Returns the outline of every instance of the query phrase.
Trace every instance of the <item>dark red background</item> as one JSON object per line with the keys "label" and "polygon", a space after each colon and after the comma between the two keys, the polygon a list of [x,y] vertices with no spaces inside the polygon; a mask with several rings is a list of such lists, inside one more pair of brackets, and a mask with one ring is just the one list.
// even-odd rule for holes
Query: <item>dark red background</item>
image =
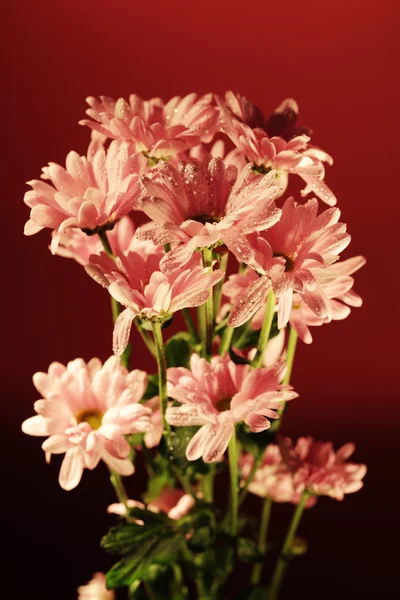
{"label": "dark red background", "polygon": [[[86,95],[128,96],[132,92],[149,97],[231,89],[245,94],[268,113],[287,96],[297,98],[301,119],[315,130],[313,141],[335,156],[334,168],[328,168],[327,181],[334,190],[354,241],[345,256],[364,254],[369,262],[356,277],[356,288],[366,301],[348,320],[315,330],[313,346],[300,345],[292,379],[300,394],[286,420],[284,431],[292,435],[309,434],[339,443],[353,439],[357,445],[356,459],[370,466],[364,489],[341,503],[327,500],[306,515],[303,531],[310,543],[309,555],[295,564],[282,598],[305,595],[309,598],[375,598],[378,590],[390,589],[396,550],[385,545],[386,534],[399,522],[394,482],[398,472],[396,435],[400,410],[396,400],[398,353],[395,328],[398,324],[398,241],[399,199],[393,176],[398,164],[398,106],[396,60],[399,49],[395,1],[338,0],[328,4],[319,0],[275,2],[162,1],[74,0],[65,3],[43,0],[11,2],[5,9],[4,32],[3,120],[2,260],[3,296],[6,305],[2,311],[3,381],[1,430],[6,445],[2,471],[14,541],[9,553],[14,598],[31,597],[46,600],[74,598],[76,586],[88,579],[93,571],[107,568],[108,558],[98,548],[98,539],[110,522],[103,510],[113,497],[102,469],[86,474],[78,489],[66,494],[57,485],[58,460],[52,467],[45,466],[39,440],[22,435],[19,423],[32,414],[32,403],[38,396],[30,380],[36,370],[46,370],[50,361],[109,356],[111,330],[108,297],[74,262],[50,255],[48,231],[28,239],[21,234],[29,212],[22,201],[26,180],[38,177],[41,167],[49,161],[62,162],[71,148],[84,153],[90,134],[76,123],[84,115]],[[135,367],[155,369],[135,337]],[[282,529],[286,522],[286,512],[279,511]],[[139,495],[132,479],[131,496]]]}

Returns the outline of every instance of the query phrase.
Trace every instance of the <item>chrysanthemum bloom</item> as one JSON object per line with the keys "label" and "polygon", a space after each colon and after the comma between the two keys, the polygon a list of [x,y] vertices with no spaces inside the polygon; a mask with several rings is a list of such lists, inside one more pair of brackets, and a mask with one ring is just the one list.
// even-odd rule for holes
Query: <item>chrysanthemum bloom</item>
{"label": "chrysanthemum bloom", "polygon": [[[362,267],[366,261],[364,257],[358,256],[331,265],[316,274],[316,279],[319,283],[327,300],[328,313],[325,318],[320,317],[311,310],[303,300],[300,294],[293,293],[292,305],[288,323],[296,330],[299,337],[303,342],[308,344],[312,343],[312,337],[309,326],[320,326],[335,320],[344,320],[351,312],[350,307],[360,307],[363,299],[353,290],[354,280],[351,275]],[[232,305],[235,305],[239,297],[243,298],[243,293],[250,285],[260,280],[257,273],[249,268],[247,274],[235,274],[230,276],[223,286],[223,293],[229,302],[224,304],[222,308],[223,312],[221,316],[229,311]],[[265,313],[265,303],[254,314],[251,325],[254,330],[261,329]]]}
{"label": "chrysanthemum bloom", "polygon": [[[89,257],[93,254],[100,254],[104,248],[98,235],[89,236],[79,229],[73,228],[69,228],[62,237],[55,253],[60,256],[73,259],[81,265],[84,266],[89,263]],[[128,251],[134,240],[135,227],[133,221],[130,217],[126,216],[116,222],[115,226],[107,235],[113,254],[119,254]]]}
{"label": "chrysanthemum bloom", "polygon": [[81,586],[77,589],[78,595],[78,600],[115,600],[115,594],[112,590],[107,590],[106,585],[106,579],[104,573],[95,573],[89,583],[83,586]]}
{"label": "chrysanthemum bloom", "polygon": [[[249,492],[263,498],[270,497],[274,502],[281,503],[289,502],[295,504],[299,503],[301,496],[294,488],[293,481],[293,474],[284,461],[281,454],[279,446],[275,444],[269,444],[267,447],[263,457],[262,463],[256,471],[252,480],[248,487]],[[242,480],[242,485],[244,485],[250,473],[254,463],[254,457],[250,454],[246,453],[241,456],[240,461]],[[316,497],[310,497],[307,502],[307,507],[315,506],[316,501]]]}
{"label": "chrysanthemum bloom", "polygon": [[34,375],[33,380],[36,388],[44,396],[33,405],[37,415],[26,420],[22,425],[23,433],[35,436],[49,436],[42,446],[48,458],[51,454],[65,454],[58,481],[63,489],[70,490],[77,486],[82,476],[84,467],[92,471],[102,459],[109,468],[123,475],[133,474],[134,468],[129,457],[130,447],[124,436],[137,432],[146,431],[150,426],[150,409],[139,404],[147,386],[147,374],[143,371],[135,370],[131,372],[121,366],[120,359],[114,356],[108,359],[103,365],[96,357],[86,364],[81,358],[72,361],[66,366],[56,362],[51,364],[47,373],[39,372]]}
{"label": "chrysanthemum bloom", "polygon": [[[325,170],[322,162],[333,163],[331,156],[322,150],[309,145],[310,137],[294,128],[293,115],[297,117],[298,107],[294,100],[290,99],[285,100],[275,111],[268,121],[264,122],[259,110],[241,96],[236,96],[230,92],[226,98],[226,103],[221,105],[221,112],[223,128],[241,154],[243,165],[248,161],[257,172],[266,173],[275,168],[278,182],[282,189],[286,189],[289,174],[297,174],[307,183],[306,187],[301,194],[305,195],[312,192],[332,207],[336,202],[336,198],[324,182]],[[258,123],[250,126],[245,122]],[[235,164],[238,164],[236,156]]]}
{"label": "chrysanthemum bloom", "polygon": [[278,308],[278,327],[282,328],[287,324],[292,308],[294,291],[298,293],[306,305],[321,319],[331,318],[331,308],[321,284],[335,280],[340,274],[340,262],[335,269],[327,268],[339,259],[339,254],[350,242],[350,236],[346,231],[346,224],[339,223],[340,211],[336,208],[330,208],[318,215],[318,201],[314,198],[303,204],[298,204],[290,197],[283,205],[281,219],[273,227],[256,235],[248,236],[247,243],[241,245],[239,258],[254,268],[261,276],[239,295],[230,315],[228,324],[236,327],[247,321],[263,304],[271,288],[279,299]]}
{"label": "chrysanthemum bloom", "polygon": [[183,98],[174,96],[165,106],[160,97],[145,101],[135,95],[131,95],[128,102],[122,98],[116,101],[110,98],[102,96],[98,98],[88,97],[87,101],[90,107],[86,112],[94,120],[81,120],[80,124],[86,125],[107,138],[116,139],[125,139],[131,143],[135,152],[142,153],[154,163],[160,160],[167,160],[171,157],[181,153],[203,141],[210,142],[217,128],[218,118],[218,112],[213,103],[213,95],[209,94],[199,98],[196,94],[190,94]]}
{"label": "chrysanthemum bloom", "polygon": [[[221,271],[211,271],[207,268],[199,266],[176,272],[172,275],[166,275],[159,270],[159,263],[164,251],[156,252],[154,250],[146,255],[135,251],[119,255],[115,262],[104,253],[90,258],[90,264],[86,266],[87,272],[99,283],[108,289],[110,294],[126,308],[119,316],[115,324],[113,340],[113,352],[121,356],[128,343],[133,319],[137,317],[143,320],[163,322],[171,318],[173,313],[187,307],[196,307],[206,302],[210,294],[212,287],[224,276]],[[150,241],[144,243],[155,248]]]}
{"label": "chrysanthemum bloom", "polygon": [[338,500],[343,500],[345,494],[358,491],[363,485],[362,481],[367,471],[366,465],[346,462],[355,450],[354,444],[348,443],[344,445],[335,452],[332,442],[315,442],[312,437],[300,437],[295,445],[288,437],[281,442],[281,452],[284,460],[293,474],[293,484],[296,492],[301,493],[305,490],[311,494],[328,496]]}
{"label": "chrysanthemum bloom", "polygon": [[25,194],[24,201],[31,209],[30,220],[26,223],[24,233],[31,236],[45,227],[55,230],[51,245],[52,253],[56,252],[61,236],[71,227],[78,228],[90,235],[112,228],[117,220],[131,211],[140,192],[139,173],[141,169],[139,161],[130,157],[129,147],[126,142],[114,141],[106,151],[100,141],[92,141],[89,147],[87,157],[81,157],[75,152],[70,152],[66,157],[66,169],[52,162],[43,169],[43,177],[50,180],[54,187],[43,181],[35,180],[28,182],[33,188]]}
{"label": "chrysanthemum bloom", "polygon": [[250,365],[236,365],[228,356],[211,358],[211,363],[193,353],[190,363],[191,370],[181,367],[168,369],[168,396],[181,403],[181,407],[169,407],[166,412],[166,419],[171,426],[201,426],[187,446],[186,455],[189,460],[196,460],[202,456],[205,462],[214,462],[221,459],[227,447],[236,423],[243,421],[248,424],[253,432],[264,431],[270,427],[269,419],[278,417],[276,410],[282,407],[284,402],[297,397],[291,386],[279,384],[283,377],[285,369],[284,363],[277,364],[270,368],[262,368],[250,371]]}
{"label": "chrysanthemum bloom", "polygon": [[140,202],[140,207],[153,221],[139,228],[136,234],[144,239],[152,239],[155,243],[180,242],[178,247],[168,252],[161,265],[164,272],[169,273],[185,264],[191,257],[197,248],[210,247],[224,243],[234,254],[245,235],[268,228],[278,221],[281,212],[273,202],[279,188],[272,185],[273,173],[268,176],[257,174],[248,165],[238,176],[235,167],[226,167],[222,159],[207,155],[202,162],[195,160],[180,163],[178,168],[166,163],[160,164],[153,172],[151,176],[141,178],[146,193]]}
{"label": "chrysanthemum bloom", "polygon": [[[129,499],[127,502],[128,508],[146,508],[151,511],[157,513],[161,511],[166,513],[168,517],[174,520],[177,520],[188,514],[195,503],[194,499],[190,494],[186,494],[181,489],[165,487],[158,498],[154,500],[146,506],[141,502]],[[120,503],[116,503],[110,505],[107,509],[107,513],[116,514],[122,516],[126,515],[126,508],[124,504]]]}

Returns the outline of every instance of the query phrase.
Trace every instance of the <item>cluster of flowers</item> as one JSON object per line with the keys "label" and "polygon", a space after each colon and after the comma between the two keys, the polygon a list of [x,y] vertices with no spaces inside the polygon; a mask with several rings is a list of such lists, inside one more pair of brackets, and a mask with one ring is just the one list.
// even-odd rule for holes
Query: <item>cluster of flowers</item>
{"label": "cluster of flowers", "polygon": [[[311,144],[311,130],[297,125],[297,102],[288,98],[268,117],[244,97],[228,91],[223,99],[212,94],[175,97],[165,104],[159,97],[146,101],[133,94],[128,100],[88,97],[87,119],[80,122],[93,131],[86,157],[70,151],[64,167],[51,163],[43,168],[42,179],[30,181],[24,201],[32,209],[24,233],[30,236],[45,228],[52,230],[51,252],[74,260],[111,295],[115,309],[113,356],[103,364],[96,358],[86,363],[80,358],[67,364],[52,363],[47,373],[35,373],[34,384],[43,397],[34,404],[37,415],[22,423],[25,434],[48,437],[42,446],[47,456],[65,453],[59,476],[60,485],[68,491],[78,485],[84,469],[94,469],[101,459],[113,472],[127,477],[135,471],[127,436],[143,432],[146,447],[155,448],[172,427],[198,427],[185,449],[188,461],[221,462],[240,422],[254,433],[265,431],[281,414],[286,402],[298,397],[290,384],[286,328],[306,343],[312,343],[310,328],[345,318],[363,301],[353,290],[353,275],[366,261],[361,256],[340,260],[340,254],[351,242],[333,194],[326,184],[324,164],[333,164],[330,155]],[[316,443],[310,438],[300,438],[295,446],[288,440],[269,446],[256,470],[253,455],[243,454],[240,459],[241,475],[251,493],[277,501],[297,503],[306,489],[311,505],[319,494],[339,499],[361,487],[366,467],[345,462],[354,449],[349,443],[335,453],[331,444]],[[194,340],[189,367],[165,367],[160,352],[161,326],[178,311],[204,306],[200,340]],[[143,402],[148,375],[140,370],[130,371],[124,357],[133,321],[157,356],[160,379],[159,396]],[[114,593],[106,591],[100,574],[89,584],[79,589],[80,598],[112,598]],[[300,202],[284,197],[291,174],[300,177],[306,184],[300,196],[315,196]],[[244,348],[235,345],[234,330],[243,326],[260,334],[257,343]],[[182,515],[182,510],[160,500],[157,509]],[[236,273],[225,275],[228,255],[237,261]],[[131,212],[140,213],[147,221],[136,229]],[[273,318],[280,333],[267,345]],[[171,497],[182,502],[183,491],[175,490]],[[193,504],[183,497],[184,511]],[[320,211],[320,201],[330,207]],[[123,515],[124,506],[113,510]]]}

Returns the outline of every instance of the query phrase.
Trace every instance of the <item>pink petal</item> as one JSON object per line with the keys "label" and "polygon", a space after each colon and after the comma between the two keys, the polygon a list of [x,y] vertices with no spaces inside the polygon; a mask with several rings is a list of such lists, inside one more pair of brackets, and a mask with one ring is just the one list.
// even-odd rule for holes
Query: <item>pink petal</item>
{"label": "pink petal", "polygon": [[135,315],[130,308],[127,308],[119,315],[116,322],[114,327],[113,340],[113,352],[118,356],[122,355],[129,341],[130,333],[132,325],[132,322],[135,317]]}
{"label": "pink petal", "polygon": [[75,446],[67,451],[61,466],[59,477],[59,483],[62,488],[68,491],[76,487],[80,482],[82,475],[84,466],[83,461],[82,450],[80,446]]}

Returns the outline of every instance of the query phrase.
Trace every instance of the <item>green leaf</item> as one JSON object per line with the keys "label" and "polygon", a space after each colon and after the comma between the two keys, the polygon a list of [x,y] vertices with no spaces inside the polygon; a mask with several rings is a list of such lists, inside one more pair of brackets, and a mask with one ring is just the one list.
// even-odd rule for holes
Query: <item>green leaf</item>
{"label": "green leaf", "polygon": [[201,459],[194,461],[188,461],[186,457],[186,449],[189,442],[200,427],[172,427],[168,447],[164,438],[160,442],[159,448],[159,453],[165,458],[169,465],[173,464],[177,469],[190,478],[194,477],[200,474],[204,475],[209,473],[211,467]]}
{"label": "green leaf", "polygon": [[264,554],[258,549],[254,541],[248,538],[240,537],[238,540],[238,556],[243,562],[253,564],[263,562],[264,558]]}
{"label": "green leaf", "polygon": [[158,384],[158,376],[157,374],[153,374],[148,376],[148,382],[147,386],[146,391],[143,397],[143,400],[148,400],[154,397],[154,396],[158,396],[159,391]]}
{"label": "green leaf", "polygon": [[201,527],[194,530],[191,538],[188,543],[189,548],[194,552],[202,552],[215,541],[215,532],[208,527]]}
{"label": "green leaf", "polygon": [[129,509],[129,516],[135,519],[143,521],[146,527],[146,528],[153,527],[153,528],[162,525],[164,528],[173,526],[174,522],[162,511],[156,513],[147,509],[143,508],[134,507]]}
{"label": "green leaf", "polygon": [[173,488],[175,483],[175,478],[171,470],[170,462],[162,454],[157,454],[151,462],[151,466],[153,473],[148,480],[148,484],[146,492],[143,495],[143,501],[147,504],[159,497],[163,489],[167,487]]}
{"label": "green leaf", "polygon": [[111,528],[101,541],[101,547],[111,554],[125,554],[130,552],[147,540],[155,538],[165,531],[165,525],[159,521],[151,526],[143,526],[138,524],[122,521],[118,525]]}
{"label": "green leaf", "polygon": [[166,343],[165,347],[167,363],[168,367],[185,367],[189,369],[191,352],[191,336],[186,332],[180,332],[169,339]]}
{"label": "green leaf", "polygon": [[106,576],[107,589],[116,589],[123,586],[129,586],[134,582],[138,580],[145,580],[148,576],[150,566],[155,562],[160,563],[170,564],[176,561],[178,548],[182,542],[182,538],[171,531],[157,537],[153,537],[142,543],[137,550],[126,555],[109,570]]}

